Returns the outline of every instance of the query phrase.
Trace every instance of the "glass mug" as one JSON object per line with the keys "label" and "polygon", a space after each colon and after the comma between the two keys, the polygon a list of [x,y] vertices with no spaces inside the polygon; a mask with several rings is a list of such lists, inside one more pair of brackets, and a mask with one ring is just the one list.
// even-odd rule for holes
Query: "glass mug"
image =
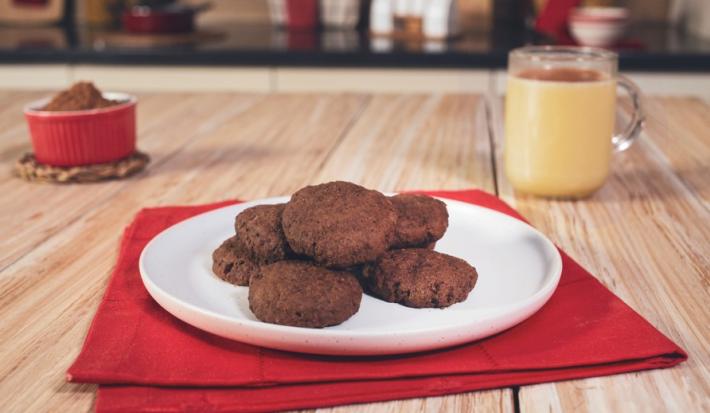
{"label": "glass mug", "polygon": [[[538,196],[579,198],[589,195],[601,187],[609,174],[611,158],[614,151],[623,151],[631,145],[641,131],[644,117],[638,87],[628,79],[617,74],[618,57],[615,53],[596,48],[549,46],[532,46],[512,50],[509,55],[507,92],[505,108],[505,134],[504,157],[506,174],[514,189]],[[621,134],[614,135],[617,84],[629,93],[633,107],[633,113],[629,124]]]}

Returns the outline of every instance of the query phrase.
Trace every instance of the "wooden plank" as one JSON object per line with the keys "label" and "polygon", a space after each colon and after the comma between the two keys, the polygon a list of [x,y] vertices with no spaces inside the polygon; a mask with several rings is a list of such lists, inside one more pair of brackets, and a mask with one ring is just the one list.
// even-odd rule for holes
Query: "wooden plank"
{"label": "wooden plank", "polygon": [[[147,172],[134,179],[87,186],[69,187],[48,186],[48,196],[75,188],[73,195],[62,198],[62,208],[69,212],[89,202],[94,202],[72,221],[63,223],[56,231],[21,253],[0,272],[0,387],[3,411],[86,411],[92,408],[94,387],[64,383],[64,372],[79,350],[113,264],[121,230],[140,207],[169,204],[198,203],[237,198],[249,199],[286,194],[323,176],[322,171],[343,144],[358,136],[348,130],[364,131],[373,114],[368,115],[364,123],[354,121],[367,112],[371,100],[365,95],[271,95],[255,99],[231,94],[227,103],[216,99],[214,95],[191,96],[187,109],[170,109],[175,103],[175,95],[157,95],[151,109],[143,108],[145,118],[163,117],[153,132],[142,134],[142,141],[156,160]],[[473,113],[479,100],[473,98],[447,98],[431,100],[424,112],[411,109],[422,99],[407,98],[396,104],[408,108],[410,121],[423,114],[429,115],[415,132],[425,133],[424,141],[409,138],[406,145],[392,144],[390,148],[429,172],[401,165],[385,181],[377,182],[377,175],[392,151],[374,155],[366,161],[373,166],[360,179],[379,188],[411,185],[435,187],[443,182],[453,187],[476,186],[491,187],[490,170],[486,176],[484,164],[468,169],[463,154],[485,162],[485,142],[472,142]],[[355,407],[376,410],[408,410],[417,406],[441,406],[443,410],[464,409],[472,405],[491,411],[512,411],[511,391],[505,390],[429,399]],[[464,139],[450,137],[448,132],[435,135],[436,124],[445,120],[449,123],[446,130],[467,134]],[[30,186],[18,180],[9,180],[6,188],[21,195]],[[400,122],[398,118],[379,121],[382,133],[397,131],[387,122]],[[27,234],[18,229],[8,232],[11,242],[17,242]],[[0,204],[0,211],[17,213],[18,204]],[[428,141],[436,149],[436,160],[425,156]],[[443,147],[444,143],[459,145],[463,155]],[[30,202],[26,207],[31,214],[42,206]],[[104,196],[103,200],[93,201],[97,194]],[[403,134],[394,134],[391,139],[400,139]],[[445,173],[454,164],[453,172]],[[449,118],[448,110],[456,112]]]}
{"label": "wooden plank", "polygon": [[[637,144],[614,158],[612,175],[604,187],[590,198],[579,201],[544,200],[515,193],[504,176],[502,165],[502,106],[500,100],[492,100],[492,123],[495,133],[500,195],[598,278],[610,289],[661,331],[682,346],[691,356],[686,363],[670,369],[523,387],[519,391],[520,411],[707,411],[710,407],[710,329],[710,315],[707,311],[710,280],[709,213],[704,200],[705,184],[685,172],[698,170],[695,148],[708,145],[710,141],[699,125],[698,118],[708,117],[710,110],[693,100],[650,100],[651,126]],[[670,125],[694,124],[680,133],[690,138],[682,141],[662,133],[654,122],[659,110],[664,107]]]}
{"label": "wooden plank", "polygon": [[[12,91],[4,91],[0,93],[0,162],[6,162],[10,165],[24,152],[30,148],[26,123],[24,122],[23,108],[26,104],[44,95],[39,93]],[[9,173],[0,175],[0,180],[9,179]]]}
{"label": "wooden plank", "polygon": [[332,408],[312,410],[312,412],[325,413],[346,413],[355,411],[359,413],[382,413],[419,412],[423,413],[434,412],[448,412],[507,413],[513,413],[512,393],[510,389],[483,391],[472,393],[466,393],[440,397],[435,397],[401,400],[387,402],[342,406]]}
{"label": "wooden plank", "polygon": [[644,137],[654,142],[650,149],[659,149],[654,153],[661,163],[665,163],[688,189],[701,199],[707,208],[710,209],[710,138],[708,134],[710,127],[710,105],[706,102],[698,98],[663,97],[647,100],[645,107],[647,114],[646,128],[647,132]]}
{"label": "wooden plank", "polygon": [[[454,189],[481,188],[494,193],[490,146],[487,135],[483,100],[477,95],[376,95],[323,167],[315,181],[322,182],[338,179],[347,180],[384,191],[423,189]],[[470,393],[438,398],[418,399],[354,406],[357,411],[379,412],[440,411],[490,411],[513,412],[513,397],[511,388],[490,391]],[[318,412],[349,412],[349,408],[319,409]]]}
{"label": "wooden plank", "polygon": [[[0,190],[4,195],[0,201],[0,209],[14,212],[0,216],[0,226],[11,235],[0,240],[0,269],[5,267],[72,222],[125,188],[127,181],[114,181],[97,184],[71,185],[57,185],[26,183],[8,174],[0,183]],[[153,165],[164,162],[180,147],[186,143],[200,138],[205,128],[212,127],[226,116],[234,115],[236,110],[243,110],[262,97],[255,95],[234,96],[219,94],[208,100],[194,95],[175,94],[143,99],[138,106],[138,147],[152,156]],[[4,157],[1,162],[3,167],[10,170],[17,156],[30,149],[25,131],[19,134],[0,136],[4,145],[10,145],[13,157]]]}
{"label": "wooden plank", "polygon": [[[267,97],[243,113],[237,112],[213,122],[199,116],[189,117],[178,111],[160,132],[166,152],[165,161],[154,163],[148,172],[137,179],[108,183],[120,187],[108,200],[95,206],[11,264],[0,273],[0,320],[0,392],[3,396],[4,411],[38,411],[52,407],[65,411],[84,411],[90,408],[94,396],[86,393],[90,387],[63,383],[65,370],[78,352],[114,261],[121,230],[140,207],[169,203],[207,202],[236,197],[250,198],[286,193],[304,184],[336,142],[339,135],[366,102],[364,97],[313,97]],[[191,122],[200,134],[172,150],[167,142],[181,135]],[[85,196],[66,199],[65,208],[70,209],[86,201],[90,186]],[[214,102],[214,96],[205,95],[191,103],[206,106]],[[163,105],[171,105],[171,96],[163,97]],[[17,180],[17,185],[27,185]]]}
{"label": "wooden plank", "polygon": [[461,189],[477,187],[494,192],[490,146],[487,138],[484,107],[479,95],[377,95],[324,166],[316,178],[319,182],[340,179],[348,180],[385,191],[416,189]]}

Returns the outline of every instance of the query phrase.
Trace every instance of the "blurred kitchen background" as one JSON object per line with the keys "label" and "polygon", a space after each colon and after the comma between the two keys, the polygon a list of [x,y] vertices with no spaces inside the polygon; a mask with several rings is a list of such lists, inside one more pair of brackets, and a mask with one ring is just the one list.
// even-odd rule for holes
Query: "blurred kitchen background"
{"label": "blurred kitchen background", "polygon": [[[180,91],[320,92],[324,91],[411,92],[482,92],[503,83],[507,51],[526,44],[591,44],[609,48],[621,54],[621,69],[631,74],[647,93],[695,95],[710,94],[710,0],[163,0],[0,0],[0,88],[25,89],[51,89],[64,87],[79,79],[94,80],[102,89]],[[588,13],[573,12],[574,7],[592,11]],[[596,7],[615,7],[599,11]]]}

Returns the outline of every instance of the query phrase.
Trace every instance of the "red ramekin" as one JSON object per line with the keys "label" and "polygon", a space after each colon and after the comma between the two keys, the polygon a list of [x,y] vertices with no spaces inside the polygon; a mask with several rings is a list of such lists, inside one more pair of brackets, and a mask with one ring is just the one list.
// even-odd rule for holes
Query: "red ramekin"
{"label": "red ramekin", "polygon": [[74,111],[41,111],[51,98],[45,98],[31,103],[25,107],[24,112],[28,124],[35,157],[39,163],[56,166],[77,166],[104,163],[122,159],[133,153],[136,147],[136,119],[135,110],[137,99],[126,93],[103,93],[104,98],[124,103],[104,108]]}

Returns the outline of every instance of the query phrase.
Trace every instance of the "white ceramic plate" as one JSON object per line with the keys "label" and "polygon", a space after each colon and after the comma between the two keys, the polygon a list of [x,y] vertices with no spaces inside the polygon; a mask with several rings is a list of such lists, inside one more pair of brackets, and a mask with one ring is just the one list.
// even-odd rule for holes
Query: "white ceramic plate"
{"label": "white ceramic plate", "polygon": [[139,264],[143,282],[152,297],[164,308],[178,318],[196,327],[218,335],[250,344],[289,351],[323,354],[352,355],[394,354],[428,350],[455,345],[487,337],[516,325],[540,309],[554,292],[561,274],[561,259],[557,250],[549,240],[529,225],[503,214],[481,207],[445,199],[450,217],[448,230],[435,249],[464,259],[477,268],[479,276],[477,284],[467,300],[444,309],[413,309],[364,295],[359,312],[341,325],[320,329],[299,328],[265,323],[257,320],[249,310],[247,287],[234,286],[219,279],[211,273],[211,253],[225,239],[233,235],[234,217],[241,211],[254,205],[287,202],[287,197],[260,200],[222,208],[199,215],[170,227],[151,240],[142,252]]}

